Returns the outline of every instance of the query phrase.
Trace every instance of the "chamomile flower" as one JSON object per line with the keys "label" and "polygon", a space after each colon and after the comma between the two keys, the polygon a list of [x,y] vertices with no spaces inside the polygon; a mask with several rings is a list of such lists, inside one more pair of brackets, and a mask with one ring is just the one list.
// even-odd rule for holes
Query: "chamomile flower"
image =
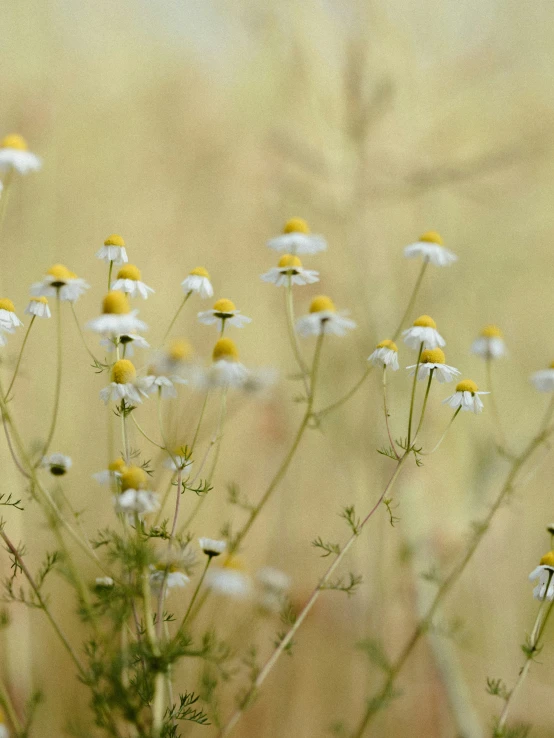
{"label": "chamomile flower", "polygon": [[141,281],[141,272],[135,265],[125,264],[118,271],[116,279],[111,285],[111,289],[117,291],[121,291],[128,294],[133,298],[140,297],[147,300],[149,293],[154,293],[154,290]]}
{"label": "chamomile flower", "polygon": [[458,257],[451,251],[444,247],[442,237],[434,231],[430,231],[423,234],[418,241],[407,246],[404,250],[404,255],[407,259],[421,257],[425,260],[436,266],[447,266],[456,261]]}
{"label": "chamomile flower", "polygon": [[204,388],[231,387],[243,387],[248,378],[248,370],[239,360],[238,350],[234,342],[228,338],[220,338],[215,345],[212,354],[213,361],[211,366],[207,371],[200,374],[196,383]]}
{"label": "chamomile flower", "polygon": [[389,367],[394,371],[399,370],[398,353],[398,349],[396,344],[390,339],[381,341],[373,352],[368,358],[368,360],[372,365],[382,367]]}
{"label": "chamomile flower", "polygon": [[181,284],[183,291],[188,295],[194,292],[198,294],[203,299],[212,297],[214,293],[209,274],[207,270],[203,267],[197,267],[191,271]]}
{"label": "chamomile flower", "polygon": [[476,383],[471,380],[466,379],[459,382],[456,387],[455,393],[442,402],[456,410],[460,407],[462,411],[470,411],[476,414],[481,413],[484,407],[479,395],[491,394],[488,392],[479,392]]}
{"label": "chamomile flower", "polygon": [[123,514],[127,514],[132,517],[135,514],[147,514],[155,511],[159,509],[159,502],[157,494],[147,489],[148,483],[148,476],[142,467],[136,466],[130,466],[121,473],[121,485],[122,493],[118,495],[114,498],[115,509],[117,513]]}
{"label": "chamomile flower", "polygon": [[277,286],[288,286],[289,284],[302,285],[311,284],[319,281],[319,272],[312,270],[304,269],[298,256],[291,254],[284,254],[279,261],[277,267],[272,268],[266,273],[261,276],[262,281],[275,284]]}
{"label": "chamomile flower", "polygon": [[112,263],[116,265],[124,264],[128,262],[124,239],[119,234],[112,234],[105,240],[103,245],[96,254],[97,258],[101,259],[108,264]]}
{"label": "chamomile flower", "polygon": [[141,336],[137,334],[125,334],[119,336],[116,338],[105,338],[100,340],[100,345],[105,347],[110,352],[116,349],[118,345],[124,346],[125,350],[124,357],[129,358],[133,356],[135,351],[135,348],[146,349],[150,348],[150,344]]}
{"label": "chamomile flower", "polygon": [[534,599],[541,600],[554,601],[554,551],[550,551],[541,558],[539,566],[534,569],[529,576],[529,581],[539,580],[537,585],[533,591]]}
{"label": "chamomile flower", "polygon": [[190,455],[188,456],[183,453],[184,449],[180,446],[175,449],[172,455],[163,462],[163,466],[166,468],[176,472],[181,471],[186,469],[187,475],[190,476],[192,472],[192,462],[190,458]]}
{"label": "chamomile flower", "polygon": [[506,355],[507,351],[501,330],[496,325],[487,325],[481,332],[478,338],[471,344],[471,352],[487,360],[499,358]]}
{"label": "chamomile flower", "polygon": [[65,475],[72,465],[72,461],[71,458],[60,453],[55,453],[43,457],[41,463],[41,467],[48,468],[51,474],[55,476],[61,476]]}
{"label": "chamomile flower", "polygon": [[167,375],[190,373],[190,361],[194,353],[193,347],[186,339],[180,338],[174,338],[169,343],[167,347],[159,353],[155,360],[156,373]]}
{"label": "chamomile flower", "polygon": [[[421,381],[427,378],[433,369],[433,376],[438,382],[443,383],[452,381],[462,373],[459,370],[451,366],[445,364],[445,356],[443,351],[438,348],[427,349],[422,352],[419,365],[417,379]],[[415,373],[417,365],[407,367],[411,375]]]}
{"label": "chamomile flower", "polygon": [[[186,384],[187,380],[177,375],[169,377],[162,375],[158,375],[154,373],[149,373],[148,375],[139,379],[137,383],[142,393],[149,395],[160,393],[162,399],[169,399],[177,397],[177,391],[174,384]],[[150,367],[150,372],[155,371],[155,367]]]}
{"label": "chamomile flower", "polygon": [[221,320],[221,329],[222,331],[226,323],[241,328],[245,325],[251,322],[251,318],[241,314],[240,310],[237,310],[234,303],[230,300],[223,298],[215,302],[212,309],[207,311],[198,312],[198,318],[201,323],[208,325],[214,324]]}
{"label": "chamomile flower", "polygon": [[137,318],[138,310],[131,311],[128,299],[125,293],[118,291],[110,291],[104,298],[102,304],[102,315],[90,321],[86,325],[86,329],[114,338],[123,335],[134,334],[138,332],[147,330],[147,325],[142,321]]}
{"label": "chamomile flower", "polygon": [[548,369],[541,370],[531,375],[530,380],[531,382],[538,391],[545,392],[550,392],[554,391],[554,360]]}
{"label": "chamomile flower", "polygon": [[103,485],[112,483],[120,479],[122,474],[127,468],[127,466],[123,458],[119,457],[109,464],[107,469],[92,475],[93,477],[98,483]]}
{"label": "chamomile flower", "polygon": [[227,544],[225,541],[220,540],[216,540],[203,537],[198,541],[200,547],[205,555],[206,555],[210,558],[216,557],[220,555],[226,550]]}
{"label": "chamomile flower", "polygon": [[12,170],[24,175],[30,172],[40,170],[43,161],[36,155],[28,151],[27,143],[23,137],[18,134],[10,134],[2,139],[0,143],[0,171],[6,172]]}
{"label": "chamomile flower", "polygon": [[32,285],[30,291],[32,296],[39,297],[56,297],[63,301],[75,302],[89,287],[88,283],[69,270],[65,265],[59,264],[54,264],[47,272],[43,280]]}
{"label": "chamomile flower", "polygon": [[412,327],[403,331],[404,342],[411,348],[418,350],[423,342],[424,349],[432,349],[445,346],[445,342],[441,335],[438,333],[435,321],[428,315],[422,315],[414,322]]}
{"label": "chamomile flower", "polygon": [[104,577],[97,577],[95,580],[95,587],[102,589],[108,589],[114,587],[114,580],[110,577],[106,576]]}
{"label": "chamomile flower", "polygon": [[314,254],[324,250],[328,247],[325,239],[321,236],[312,234],[305,220],[298,217],[294,217],[285,224],[282,235],[276,237],[271,239],[267,242],[268,247],[278,251],[284,251],[293,255],[300,254]]}
{"label": "chamomile flower", "polygon": [[231,557],[226,560],[223,566],[216,566],[209,569],[206,575],[206,586],[216,593],[235,599],[243,599],[249,596],[252,585],[250,577],[246,572],[240,559],[236,557]]}
{"label": "chamomile flower", "polygon": [[258,604],[262,610],[276,613],[281,612],[286,599],[286,594],[290,587],[291,579],[286,573],[272,567],[264,567],[256,573],[256,582],[258,586]]}
{"label": "chamomile flower", "polygon": [[113,366],[111,372],[111,383],[100,391],[100,397],[107,406],[110,399],[116,401],[124,400],[131,404],[138,404],[142,402],[139,390],[136,385],[137,379],[136,370],[132,362],[127,359],[119,359]]}
{"label": "chamomile flower", "polygon": [[15,328],[24,325],[15,313],[15,307],[12,301],[7,298],[0,298],[0,330],[10,333],[15,332]]}
{"label": "chamomile flower", "polygon": [[331,334],[339,336],[344,336],[348,330],[352,330],[356,327],[356,323],[347,317],[345,311],[338,313],[332,300],[326,296],[317,296],[312,300],[309,310],[309,314],[301,317],[296,322],[296,331],[303,337],[324,334]]}
{"label": "chamomile flower", "polygon": [[23,313],[42,318],[51,318],[51,312],[49,307],[47,298],[43,296],[41,297],[31,297],[29,303]]}
{"label": "chamomile flower", "polygon": [[150,583],[153,589],[159,592],[164,583],[167,591],[177,587],[182,588],[186,586],[190,581],[189,576],[183,572],[177,569],[172,569],[171,565],[160,563],[151,568]]}

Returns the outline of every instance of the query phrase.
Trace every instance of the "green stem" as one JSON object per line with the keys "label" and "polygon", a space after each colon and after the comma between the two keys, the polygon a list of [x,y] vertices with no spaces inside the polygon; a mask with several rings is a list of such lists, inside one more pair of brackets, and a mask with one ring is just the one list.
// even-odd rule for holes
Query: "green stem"
{"label": "green stem", "polygon": [[111,282],[113,267],[113,261],[110,261],[109,266],[108,276],[108,280],[107,291],[110,292],[111,290]]}
{"label": "green stem", "polygon": [[449,422],[446,427],[445,430],[435,446],[434,446],[432,450],[428,452],[420,452],[420,455],[426,455],[424,456],[430,455],[436,451],[440,446],[444,440],[451,426],[461,410],[461,405],[455,411]]}
{"label": "green stem", "polygon": [[400,458],[395,444],[393,438],[390,428],[388,407],[387,400],[387,384],[386,380],[387,374],[387,368],[386,364],[383,368],[383,404],[386,426],[388,436],[392,451],[394,452],[396,459]]}
{"label": "green stem", "polygon": [[196,445],[207,405],[209,394],[209,392],[206,392],[202,406],[197,424],[191,446],[191,454],[194,449]]}
{"label": "green stem", "polygon": [[80,325],[77,315],[75,311],[74,303],[70,301],[70,306],[74,319],[79,335],[86,350],[89,355],[92,359],[95,365],[100,365],[100,363],[97,359],[93,353],[89,348],[87,344]]}
{"label": "green stem", "polygon": [[1,679],[0,682],[0,704],[4,709],[11,725],[16,735],[18,736],[23,732],[23,727],[19,719],[8,690]]}
{"label": "green stem", "polygon": [[144,431],[142,427],[135,418],[134,413],[131,413],[131,418],[134,424],[143,437],[147,440],[153,445],[162,450],[166,450],[165,446],[161,445],[155,441]]}
{"label": "green stem", "polygon": [[415,284],[407,306],[405,311],[391,339],[395,342],[399,335],[403,326],[406,322],[409,316],[412,311],[429,262],[426,258],[423,263]]}
{"label": "green stem", "polygon": [[178,317],[187,301],[191,295],[193,291],[189,291],[185,296],[183,300],[178,308],[167,329],[162,340],[162,345],[164,344],[168,337]]}
{"label": "green stem", "polygon": [[208,556],[206,564],[203,570],[200,578],[193,594],[186,612],[183,618],[179,627],[178,632],[179,633],[183,632],[184,627],[189,617],[195,602],[197,598],[211,562],[213,556]]}
{"label": "green stem", "polygon": [[24,350],[32,327],[36,318],[36,315],[33,315],[30,322],[24,337],[17,361],[13,376],[6,393],[5,400],[7,401],[16,378],[18,374]]}
{"label": "green stem", "polygon": [[289,339],[296,361],[301,372],[306,394],[308,394],[309,388],[308,389],[307,377],[309,374],[309,368],[304,360],[301,352],[295,327],[293,295],[291,277],[289,274],[287,284],[285,290],[285,304],[287,324]]}
{"label": "green stem", "polygon": [[424,343],[422,342],[419,349],[417,361],[415,369],[413,382],[412,387],[410,406],[409,413],[409,417],[407,439],[407,448],[410,448],[411,444],[411,437],[413,416],[415,400],[416,388],[421,357],[423,350]]}
{"label": "green stem", "polygon": [[56,302],[57,332],[57,357],[56,380],[54,406],[54,410],[48,435],[36,465],[38,466],[41,462],[42,458],[47,452],[53,439],[56,427],[59,409],[62,378],[62,361],[63,357],[62,346],[61,302],[59,296],[59,290],[57,290]]}
{"label": "green stem", "polygon": [[423,423],[426,408],[431,386],[434,371],[434,367],[430,372],[422,407],[421,414],[418,426],[412,442],[412,446],[414,445]]}

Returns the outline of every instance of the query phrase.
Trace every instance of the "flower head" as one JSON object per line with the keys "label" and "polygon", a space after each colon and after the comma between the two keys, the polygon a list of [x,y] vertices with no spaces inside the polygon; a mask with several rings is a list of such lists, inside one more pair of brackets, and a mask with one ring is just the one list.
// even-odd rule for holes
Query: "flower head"
{"label": "flower head", "polygon": [[421,381],[427,378],[433,370],[433,377],[441,383],[453,381],[453,379],[461,374],[459,370],[451,366],[445,364],[445,356],[443,351],[437,347],[433,349],[427,349],[422,352],[419,365],[413,365],[406,368],[410,370],[412,376],[418,367],[417,379]]}
{"label": "flower head", "polygon": [[380,342],[372,354],[368,357],[368,361],[374,366],[389,367],[394,371],[399,370],[398,355],[398,349],[396,344],[390,339],[387,339]]}
{"label": "flower head", "polygon": [[124,240],[119,234],[112,234],[105,240],[103,245],[96,254],[97,257],[109,264],[112,263],[116,265],[122,264],[128,261]]}
{"label": "flower head", "polygon": [[212,309],[207,311],[198,312],[198,318],[200,322],[209,325],[221,321],[221,329],[227,323],[236,327],[242,327],[251,322],[252,319],[241,314],[241,311],[236,309],[235,305],[230,299],[222,298],[215,302]]}
{"label": "flower head", "polygon": [[85,281],[72,272],[64,264],[54,264],[47,272],[42,281],[33,284],[30,291],[32,296],[39,297],[56,297],[63,301],[74,302],[90,287]]}
{"label": "flower head", "polygon": [[426,261],[437,266],[447,266],[456,261],[458,257],[451,251],[445,248],[441,236],[436,232],[430,231],[423,234],[418,241],[407,246],[404,251],[405,258],[415,258],[420,256]]}
{"label": "flower head", "polygon": [[100,391],[100,396],[106,405],[110,399],[117,401],[124,400],[128,401],[132,404],[142,402],[139,391],[136,385],[136,370],[133,363],[127,359],[120,359],[114,363],[111,372],[111,383],[106,387]]}
{"label": "flower head", "polygon": [[215,592],[236,599],[243,599],[249,595],[251,590],[251,580],[247,573],[241,560],[235,556],[227,558],[222,566],[215,566],[209,569],[206,576],[206,585]]}
{"label": "flower head", "polygon": [[281,612],[286,599],[286,594],[290,587],[291,581],[289,575],[282,571],[268,566],[259,570],[256,575],[256,582],[258,586],[258,603],[262,610],[276,613]]}
{"label": "flower head", "polygon": [[266,273],[261,275],[261,279],[266,282],[275,284],[276,286],[303,285],[314,283],[319,281],[319,272],[312,270],[304,269],[298,256],[291,254],[285,254],[280,259],[277,266],[271,269]]}
{"label": "flower head", "polygon": [[352,330],[356,327],[356,323],[347,317],[345,311],[338,313],[332,299],[326,296],[321,295],[314,298],[311,303],[309,309],[309,314],[299,318],[296,323],[296,330],[301,336],[306,337],[311,335],[330,334],[340,336],[344,336],[348,330]]}
{"label": "flower head", "polygon": [[215,344],[212,354],[212,364],[207,371],[198,375],[197,382],[199,386],[204,388],[231,387],[242,387],[247,380],[249,373],[247,369],[239,360],[239,353],[236,344],[230,338],[222,337]]}
{"label": "flower head", "polygon": [[136,317],[139,312],[135,310],[131,311],[127,295],[121,291],[110,291],[104,297],[102,303],[102,313],[99,317],[92,320],[87,323],[86,328],[93,331],[113,338],[128,334],[133,334],[138,332],[147,330],[147,325]]}
{"label": "flower head", "polygon": [[428,315],[422,315],[414,321],[413,326],[402,333],[405,343],[411,348],[418,350],[422,344],[425,349],[431,349],[445,346],[445,342],[441,335],[438,333],[435,321]]}
{"label": "flower head", "polygon": [[539,580],[538,584],[533,591],[533,595],[535,599],[541,600],[554,601],[554,551],[550,551],[541,558],[539,565],[533,570],[529,576],[529,581]]}
{"label": "flower head", "polygon": [[285,224],[282,235],[276,237],[271,239],[267,242],[268,247],[278,251],[284,251],[291,254],[314,254],[324,250],[328,247],[325,239],[321,236],[312,234],[305,220],[298,217],[294,217]]}
{"label": "flower head", "polygon": [[9,333],[13,333],[17,327],[24,325],[15,314],[15,307],[12,301],[7,298],[0,298],[0,329]]}
{"label": "flower head", "polygon": [[122,457],[118,457],[109,464],[107,469],[92,475],[97,482],[101,484],[108,484],[118,480],[121,478],[122,474],[127,468],[125,461]]}
{"label": "flower head", "polygon": [[20,134],[11,134],[0,140],[0,170],[4,172],[14,170],[24,175],[32,171],[36,171],[41,168],[42,162],[40,158],[34,154],[28,151],[28,146],[26,141]]}
{"label": "flower head", "polygon": [[554,360],[548,369],[541,370],[531,375],[530,380],[537,390],[543,392],[550,392],[554,391]]}
{"label": "flower head", "polygon": [[199,538],[199,545],[205,555],[206,555],[210,558],[216,557],[223,553],[226,549],[227,545],[225,541],[206,538]]}
{"label": "flower head", "polygon": [[455,393],[443,401],[446,404],[456,410],[460,407],[462,411],[470,411],[476,414],[481,413],[484,406],[479,396],[489,394],[489,392],[479,392],[476,383],[471,380],[466,379],[459,382],[456,387]]}
{"label": "flower head", "polygon": [[471,346],[471,352],[487,360],[496,359],[504,356],[507,352],[502,332],[496,325],[487,325],[482,330],[478,338],[475,339]]}
{"label": "flower head", "polygon": [[111,289],[115,291],[121,291],[128,294],[133,298],[140,297],[147,299],[150,293],[154,293],[154,290],[141,281],[141,271],[134,265],[128,264],[124,264],[118,271],[116,279],[111,285]]}
{"label": "flower head", "polygon": [[42,318],[51,318],[51,312],[49,307],[47,298],[43,296],[39,297],[31,297],[29,303],[23,313]]}
{"label": "flower head", "polygon": [[154,512],[159,509],[160,505],[157,494],[148,490],[129,488],[114,498],[114,505],[117,514],[126,514],[130,517],[136,515],[148,514]]}
{"label": "flower head", "polygon": [[194,292],[198,294],[202,298],[210,298],[214,294],[208,271],[203,267],[195,267],[183,281],[181,284],[182,289],[187,295]]}
{"label": "flower head", "polygon": [[50,455],[42,457],[41,466],[44,468],[48,468],[51,474],[55,476],[61,476],[65,475],[72,465],[72,461],[71,458],[60,453],[54,453]]}
{"label": "flower head", "polygon": [[186,384],[187,380],[177,375],[173,375],[169,377],[162,374],[156,374],[156,366],[150,366],[148,375],[139,379],[137,384],[141,392],[146,395],[150,395],[159,393],[163,399],[171,399],[177,397],[177,391],[174,384]]}

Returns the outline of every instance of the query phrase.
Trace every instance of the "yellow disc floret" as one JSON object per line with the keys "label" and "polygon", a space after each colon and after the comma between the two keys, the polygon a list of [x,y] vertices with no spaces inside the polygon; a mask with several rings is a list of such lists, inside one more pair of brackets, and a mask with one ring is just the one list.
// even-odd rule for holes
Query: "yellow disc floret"
{"label": "yellow disc floret", "polygon": [[436,329],[436,324],[434,320],[430,316],[426,315],[423,315],[414,321],[413,325],[419,327],[423,327]]}
{"label": "yellow disc floret", "polygon": [[10,299],[6,298],[0,298],[0,310],[5,310],[9,312],[15,312],[15,307],[13,303]]}
{"label": "yellow disc floret", "polygon": [[119,270],[117,275],[117,279],[126,279],[136,281],[141,281],[141,273],[139,269],[135,265],[129,264],[124,264]]}
{"label": "yellow disc floret", "polygon": [[301,260],[295,255],[285,254],[280,259],[278,263],[278,268],[301,268],[302,266]]}
{"label": "yellow disc floret", "polygon": [[460,381],[456,386],[456,392],[469,392],[474,394],[478,391],[478,387],[474,381],[467,379]]}
{"label": "yellow disc floret", "polygon": [[554,567],[554,551],[550,551],[542,557],[540,561],[540,565]]}
{"label": "yellow disc floret", "polygon": [[225,298],[221,298],[216,301],[213,306],[213,310],[217,313],[225,314],[234,312],[236,309],[235,304],[230,300]]}
{"label": "yellow disc floret", "polygon": [[439,233],[432,231],[428,231],[421,235],[419,241],[424,242],[433,243],[442,246],[444,245],[443,240]]}
{"label": "yellow disc floret", "polygon": [[237,571],[246,571],[246,566],[244,562],[240,557],[234,556],[228,556],[224,562],[222,566],[225,569],[229,569]]}
{"label": "yellow disc floret", "polygon": [[389,339],[385,339],[378,344],[376,348],[378,349],[381,348],[387,348],[393,351],[397,352],[398,350],[397,346],[393,341]]}
{"label": "yellow disc floret", "polygon": [[205,277],[205,278],[209,279],[209,274],[207,270],[203,267],[200,266],[195,268],[189,273],[191,275]]}
{"label": "yellow disc floret", "polygon": [[219,360],[238,361],[239,357],[238,350],[234,342],[228,338],[220,338],[215,344],[212,355],[214,363]]}
{"label": "yellow disc floret", "polygon": [[102,303],[102,312],[105,314],[126,314],[130,312],[130,305],[126,294],[121,291],[111,291],[104,296]]}
{"label": "yellow disc floret", "polygon": [[121,247],[125,246],[124,240],[120,235],[116,234],[112,234],[108,236],[104,242],[104,246],[116,246]]}
{"label": "yellow disc floret", "polygon": [[293,233],[298,233],[309,234],[310,232],[309,226],[305,220],[299,217],[293,217],[292,219],[288,220],[284,227],[283,232],[284,234]]}
{"label": "yellow disc floret", "polygon": [[420,363],[445,364],[445,355],[443,351],[439,348],[429,349],[423,351],[420,358]]}
{"label": "yellow disc floret", "polygon": [[30,298],[30,302],[42,303],[43,304],[48,304],[48,299],[44,296],[40,296],[38,297],[32,297]]}
{"label": "yellow disc floret", "polygon": [[109,471],[122,473],[126,468],[126,464],[123,458],[119,457],[110,463],[108,467]]}
{"label": "yellow disc floret", "polygon": [[143,489],[147,486],[148,480],[148,476],[142,467],[136,466],[130,466],[121,473],[121,486],[123,491],[130,489]]}
{"label": "yellow disc floret", "polygon": [[55,264],[49,268],[46,274],[49,276],[54,277],[56,281],[60,282],[64,282],[68,280],[73,278],[69,269],[65,265],[61,264]]}
{"label": "yellow disc floret", "polygon": [[503,336],[502,332],[498,326],[490,324],[484,327],[481,333],[481,337],[492,338],[502,338]]}
{"label": "yellow disc floret", "polygon": [[176,338],[171,340],[168,349],[169,358],[174,361],[183,361],[192,355],[193,351],[191,344],[185,339]]}
{"label": "yellow disc floret", "polygon": [[116,361],[112,368],[111,373],[112,382],[119,384],[127,384],[135,381],[136,377],[136,370],[134,364],[129,360],[125,359],[121,359]]}
{"label": "yellow disc floret", "polygon": [[10,134],[3,138],[0,144],[0,148],[7,148],[14,149],[22,151],[27,151],[28,149],[27,142],[21,135],[17,134]]}
{"label": "yellow disc floret", "polygon": [[309,312],[313,313],[325,311],[335,312],[336,310],[335,306],[333,302],[329,297],[322,295],[315,297],[312,301],[310,305]]}

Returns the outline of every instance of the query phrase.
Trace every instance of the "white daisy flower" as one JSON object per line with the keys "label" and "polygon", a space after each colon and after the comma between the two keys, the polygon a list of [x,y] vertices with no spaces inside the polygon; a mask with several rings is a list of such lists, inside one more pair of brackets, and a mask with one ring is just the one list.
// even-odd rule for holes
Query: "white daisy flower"
{"label": "white daisy flower", "polygon": [[470,411],[478,414],[482,412],[484,406],[479,396],[490,394],[490,392],[479,392],[476,383],[471,380],[463,380],[457,384],[455,393],[442,402],[456,410],[460,407],[462,411]]}
{"label": "white daisy flower", "polygon": [[437,232],[430,231],[423,234],[418,241],[407,246],[404,250],[404,255],[407,259],[421,257],[425,260],[436,266],[447,266],[455,262],[458,258],[453,252],[445,248],[441,237]]}
{"label": "white daisy flower", "polygon": [[10,333],[14,333],[16,328],[24,325],[15,314],[15,307],[12,301],[7,298],[0,298],[0,330]]}
{"label": "white daisy flower", "polygon": [[111,371],[111,383],[106,387],[100,391],[100,397],[104,402],[107,405],[110,400],[119,401],[124,400],[133,405],[138,404],[142,402],[140,391],[136,385],[136,370],[132,362],[127,359],[122,359],[115,362]]}
{"label": "white daisy flower", "polygon": [[208,325],[214,324],[221,320],[221,329],[222,331],[226,323],[241,328],[245,325],[251,322],[251,318],[243,315],[236,308],[233,302],[224,298],[216,301],[211,310],[199,312],[197,317],[201,323]]}
{"label": "white daisy flower", "polygon": [[554,391],[554,360],[548,369],[541,370],[531,375],[530,380],[537,390],[543,392],[550,392]]}
{"label": "white daisy flower", "polygon": [[186,339],[180,338],[174,338],[169,342],[168,347],[158,354],[155,360],[156,373],[167,375],[189,373],[190,369],[190,361],[194,352],[192,346]]}
{"label": "white daisy flower", "polygon": [[285,573],[272,567],[264,567],[257,572],[256,579],[258,586],[258,604],[264,611],[276,613],[281,611],[286,599],[286,594],[290,587],[291,581],[290,577]]}
{"label": "white daisy flower", "polygon": [[296,217],[289,220],[285,225],[282,235],[271,239],[267,243],[268,247],[278,251],[284,251],[291,254],[314,254],[324,250],[328,247],[325,240],[322,236],[311,234],[308,224],[301,218]]}
{"label": "white daisy flower", "polygon": [[278,262],[278,266],[271,269],[266,273],[261,276],[262,281],[275,284],[277,286],[288,286],[289,284],[302,285],[311,284],[319,281],[319,272],[312,270],[304,269],[300,260],[296,255],[288,254],[284,254]]}
{"label": "white daisy flower", "polygon": [[114,501],[116,512],[130,515],[137,514],[144,514],[155,512],[160,506],[157,494],[151,491],[146,489],[148,482],[148,476],[142,467],[134,466],[130,466],[121,472],[121,485],[122,493],[115,497]]}
{"label": "white daisy flower", "polygon": [[12,134],[5,137],[0,143],[0,171],[7,172],[5,171],[14,170],[24,175],[30,172],[40,170],[43,161],[36,155],[28,151],[28,147],[24,138],[18,134]]}
{"label": "white daisy flower", "polygon": [[49,469],[51,474],[55,476],[63,476],[71,468],[72,464],[71,458],[60,453],[55,453],[43,457],[41,463],[41,467]]}
{"label": "white daisy flower", "polygon": [[368,357],[368,361],[374,366],[383,367],[390,367],[393,371],[397,371],[399,368],[398,355],[398,349],[396,344],[390,339],[387,339],[380,342],[372,354]]}
{"label": "white daisy flower", "polygon": [[333,302],[328,296],[317,296],[312,300],[309,310],[309,314],[301,317],[296,322],[296,331],[303,337],[324,334],[331,334],[339,336],[344,336],[348,330],[352,330],[356,327],[356,323],[350,319],[346,317],[346,311],[337,312]]}
{"label": "white daisy flower", "polygon": [[31,297],[29,303],[25,309],[23,313],[30,315],[42,318],[51,318],[51,313],[50,309],[48,305],[48,301],[46,297]]}
{"label": "white daisy flower", "polygon": [[62,264],[54,264],[47,272],[43,280],[32,285],[30,291],[32,296],[39,297],[58,297],[62,301],[75,302],[89,287],[85,280],[81,279]]}
{"label": "white daisy flower", "polygon": [[110,577],[106,576],[104,577],[97,577],[95,580],[95,585],[100,588],[110,588],[114,586],[114,580]]}
{"label": "white daisy flower", "polygon": [[249,596],[252,586],[251,579],[243,569],[239,560],[235,558],[231,558],[226,561],[223,566],[218,566],[210,568],[206,575],[206,586],[216,593],[236,599],[243,599]]}
{"label": "white daisy flower", "polygon": [[128,259],[126,251],[124,239],[119,234],[111,234],[105,241],[103,245],[96,254],[97,258],[101,259],[108,264],[112,263],[116,265],[127,263]]}
{"label": "white daisy flower", "polygon": [[104,485],[113,483],[121,478],[122,472],[126,470],[127,466],[123,458],[119,457],[110,463],[107,469],[92,475],[93,478],[100,484]]}
{"label": "white daisy flower", "polygon": [[183,447],[179,446],[173,453],[172,457],[168,457],[163,463],[164,467],[176,472],[181,471],[186,469],[187,475],[190,477],[193,467],[190,458],[183,454]]}
{"label": "white daisy flower", "polygon": [[[426,379],[433,369],[433,376],[438,382],[443,383],[452,381],[462,373],[459,370],[451,366],[445,364],[445,356],[443,351],[438,348],[433,349],[427,349],[422,352],[419,365],[417,379],[420,381]],[[413,377],[418,364],[407,367]]]}
{"label": "white daisy flower", "polygon": [[177,391],[174,384],[187,384],[187,380],[175,375],[169,377],[162,375],[150,374],[139,379],[137,383],[142,393],[146,395],[151,395],[160,392],[163,399],[169,399],[177,397]]}
{"label": "white daisy flower", "polygon": [[226,550],[227,544],[225,541],[206,538],[199,538],[199,545],[205,555],[206,554],[210,558],[219,556],[221,554]]}
{"label": "white daisy flower", "polygon": [[147,330],[147,325],[142,321],[137,318],[138,310],[131,311],[128,299],[125,293],[118,291],[110,291],[104,298],[102,304],[102,315],[90,321],[86,325],[86,329],[114,338],[123,335],[134,334],[138,332]]}
{"label": "white daisy flower", "polygon": [[529,581],[539,580],[538,584],[533,591],[533,595],[535,599],[541,600],[554,601],[554,551],[550,551],[540,559],[540,565],[533,570],[529,576]]}
{"label": "white daisy flower", "polygon": [[214,293],[208,271],[203,267],[195,267],[183,281],[181,284],[182,289],[187,295],[193,292],[197,293],[203,299],[212,297]]}
{"label": "white daisy flower", "polygon": [[404,342],[412,349],[418,350],[423,342],[424,349],[433,349],[439,347],[443,347],[447,344],[436,329],[436,323],[429,315],[422,315],[414,322],[412,327],[403,331]]}
{"label": "white daisy flower", "polygon": [[247,380],[249,375],[247,368],[243,364],[239,362],[239,356],[237,348],[235,344],[231,339],[225,338],[220,338],[216,343],[212,353],[213,363],[206,371],[199,370],[194,378],[194,382],[199,388],[204,389],[223,387],[243,387]]}
{"label": "white daisy flower", "polygon": [[165,567],[163,568],[152,567],[152,570],[150,576],[150,583],[153,589],[159,591],[165,582],[165,587],[169,590],[177,587],[181,588],[186,586],[190,582],[190,578],[182,571],[173,571]]}
{"label": "white daisy flower", "polygon": [[105,338],[100,340],[100,345],[103,346],[110,352],[116,349],[117,345],[125,346],[125,358],[134,356],[135,348],[147,349],[150,348],[150,344],[141,336],[137,334],[123,334],[114,339],[110,338]]}
{"label": "white daisy flower", "polygon": [[112,284],[110,288],[114,291],[121,291],[128,294],[133,298],[140,297],[147,299],[150,293],[154,294],[154,290],[141,281],[141,271],[134,265],[126,264],[119,269],[116,279]]}
{"label": "white daisy flower", "polygon": [[507,351],[501,330],[496,325],[487,325],[481,332],[480,336],[471,344],[471,352],[487,360],[499,358],[506,355]]}

